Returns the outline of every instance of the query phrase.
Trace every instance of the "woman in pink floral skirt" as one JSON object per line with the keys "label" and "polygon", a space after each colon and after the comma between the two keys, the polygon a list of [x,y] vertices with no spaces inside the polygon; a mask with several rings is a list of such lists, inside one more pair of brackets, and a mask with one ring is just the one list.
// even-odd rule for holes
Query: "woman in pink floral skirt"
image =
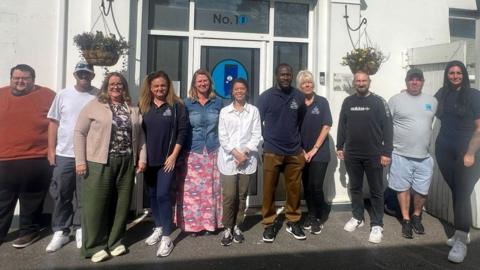
{"label": "woman in pink floral skirt", "polygon": [[217,155],[219,146],[218,133],[218,125],[219,113],[223,105],[223,100],[215,95],[210,74],[204,70],[197,70],[193,76],[188,96],[185,100],[185,106],[187,110],[190,126],[190,135],[186,143],[185,164],[178,164],[179,172],[179,178],[177,194],[176,223],[184,232],[190,232],[194,236],[203,233],[211,233],[222,227],[222,205],[220,177],[217,167]]}

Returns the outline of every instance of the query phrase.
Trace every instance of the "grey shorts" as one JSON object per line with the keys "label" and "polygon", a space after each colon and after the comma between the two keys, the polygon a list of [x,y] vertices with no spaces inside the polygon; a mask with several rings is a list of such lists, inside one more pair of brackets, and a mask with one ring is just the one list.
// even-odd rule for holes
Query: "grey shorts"
{"label": "grey shorts", "polygon": [[392,160],[389,177],[389,187],[394,190],[401,192],[409,190],[411,187],[416,192],[423,195],[427,195],[432,178],[434,161],[431,156],[423,159],[406,157],[392,153]]}

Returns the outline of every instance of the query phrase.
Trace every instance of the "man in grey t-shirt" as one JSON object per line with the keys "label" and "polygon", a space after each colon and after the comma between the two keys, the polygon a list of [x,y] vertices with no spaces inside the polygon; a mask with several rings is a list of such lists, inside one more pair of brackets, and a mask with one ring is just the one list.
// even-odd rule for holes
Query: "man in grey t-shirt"
{"label": "man in grey t-shirt", "polygon": [[[412,68],[407,73],[405,80],[407,89],[389,99],[389,105],[392,116],[394,131],[392,161],[389,180],[389,187],[396,191],[403,219],[402,224],[402,236],[409,239],[413,238],[413,231],[418,234],[424,234],[424,228],[421,222],[422,209],[426,199],[431,181],[433,172],[433,160],[429,153],[429,148],[432,131],[432,124],[437,107],[437,101],[433,96],[422,93],[424,81],[423,73],[420,69]],[[413,192],[414,215],[410,216],[410,203],[412,190]]]}

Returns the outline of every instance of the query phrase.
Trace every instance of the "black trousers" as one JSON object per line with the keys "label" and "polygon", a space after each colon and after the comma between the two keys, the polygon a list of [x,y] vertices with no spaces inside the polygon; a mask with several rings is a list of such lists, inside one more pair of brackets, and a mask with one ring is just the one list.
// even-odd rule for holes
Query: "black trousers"
{"label": "black trousers", "polygon": [[304,196],[307,204],[308,212],[308,216],[317,218],[322,220],[327,211],[327,206],[324,197],[324,189],[323,191],[324,180],[328,166],[328,162],[311,161],[305,164],[302,175],[302,180],[304,192]]}
{"label": "black trousers", "polygon": [[383,178],[383,168],[380,162],[380,156],[363,157],[345,156],[345,164],[349,179],[349,190],[351,194],[352,208],[352,214],[355,219],[360,220],[364,220],[364,199],[363,190],[364,174],[366,175],[370,191],[370,199],[372,207],[371,226],[383,226],[384,201],[383,196],[384,191]]}
{"label": "black trousers", "polygon": [[469,139],[463,139],[453,140],[444,136],[439,135],[436,141],[435,155],[437,160],[438,165],[444,179],[450,188],[452,193],[454,216],[454,226],[456,230],[460,230],[465,232],[469,232],[472,223],[471,208],[471,202],[470,197],[476,183],[480,176],[480,156],[477,152],[474,165],[470,167],[464,167],[463,158],[467,148]]}
{"label": "black trousers", "polygon": [[40,220],[43,208],[44,199],[48,190],[52,173],[52,169],[49,165],[47,158],[34,158],[30,159],[0,161],[0,239],[4,239],[7,234],[11,224],[17,200],[20,202],[19,231],[19,237],[39,230],[41,227]]}

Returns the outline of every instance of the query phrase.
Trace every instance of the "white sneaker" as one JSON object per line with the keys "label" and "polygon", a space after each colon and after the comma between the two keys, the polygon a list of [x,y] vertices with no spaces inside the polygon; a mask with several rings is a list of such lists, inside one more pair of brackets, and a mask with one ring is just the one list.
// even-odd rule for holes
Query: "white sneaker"
{"label": "white sneaker", "polygon": [[455,263],[459,263],[463,262],[467,254],[467,247],[465,244],[458,240],[456,240],[453,246],[448,255],[448,260]]}
{"label": "white sneaker", "polygon": [[107,251],[103,250],[100,251],[96,253],[91,257],[91,261],[95,263],[101,262],[109,258],[110,256]]}
{"label": "white sneaker", "polygon": [[78,230],[77,228],[75,235],[76,246],[79,250],[82,246],[82,231],[80,227]]}
{"label": "white sneaker", "polygon": [[152,246],[155,245],[161,240],[162,236],[162,227],[157,227],[155,228],[154,228],[153,232],[145,241],[145,242],[148,246]]}
{"label": "white sneaker", "polygon": [[122,244],[118,246],[110,252],[111,255],[115,257],[118,256],[126,254],[127,250],[125,246],[125,245]]}
{"label": "white sneaker", "polygon": [[174,247],[174,245],[169,236],[163,236],[161,240],[160,245],[156,253],[157,257],[165,257],[169,255],[170,254]]}
{"label": "white sneaker", "polygon": [[352,217],[345,225],[344,228],[345,231],[352,232],[356,230],[356,229],[364,226],[364,221],[362,220],[358,220]]}
{"label": "white sneaker", "polygon": [[64,235],[64,232],[62,231],[58,231],[54,233],[52,239],[46,248],[46,252],[51,253],[49,252],[54,252],[58,250],[63,246],[69,242],[69,237],[68,235]]}
{"label": "white sneaker", "polygon": [[373,226],[370,233],[369,239],[368,241],[372,243],[377,243],[375,244],[381,243],[381,241],[383,237],[383,228],[380,226]]}
{"label": "white sneaker", "polygon": [[[453,247],[455,243],[458,239],[457,232],[455,232],[455,233],[452,237],[448,239],[446,243],[448,244],[446,245]],[[471,239],[470,238],[470,233],[468,233],[467,236],[466,244],[470,244]]]}

